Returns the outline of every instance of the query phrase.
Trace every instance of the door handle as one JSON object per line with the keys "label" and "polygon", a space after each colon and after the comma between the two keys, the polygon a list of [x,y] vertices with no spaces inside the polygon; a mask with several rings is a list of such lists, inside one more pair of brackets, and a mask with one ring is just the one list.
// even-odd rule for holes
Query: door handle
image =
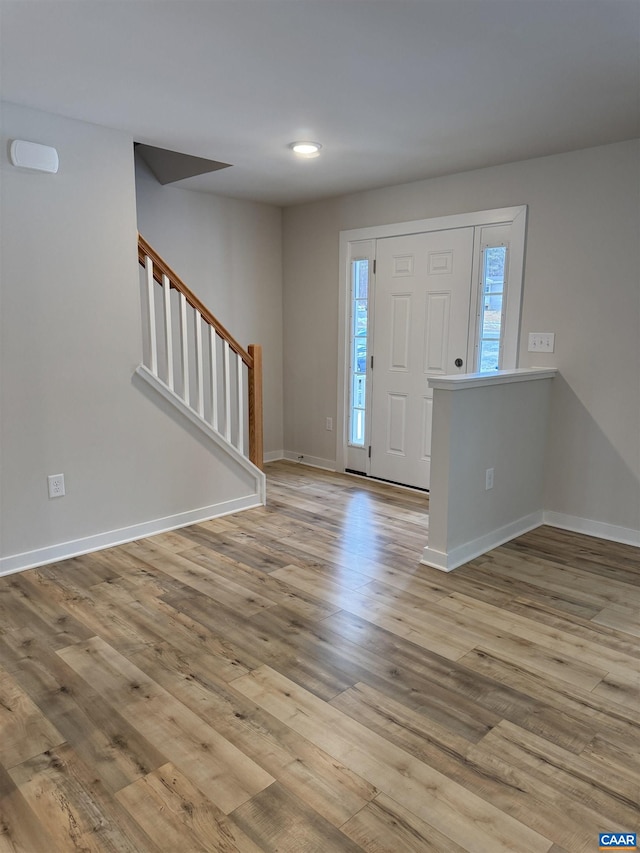
{"label": "door handle", "polygon": [[457,367],[459,368],[463,366],[463,362],[464,363],[462,358],[456,358],[454,363],[456,367]]}

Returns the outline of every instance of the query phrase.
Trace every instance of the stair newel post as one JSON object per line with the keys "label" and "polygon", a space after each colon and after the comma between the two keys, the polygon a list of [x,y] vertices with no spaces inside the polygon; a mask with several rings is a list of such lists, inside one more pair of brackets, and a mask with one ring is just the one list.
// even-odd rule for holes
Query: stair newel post
{"label": "stair newel post", "polygon": [[263,469],[263,399],[262,376],[262,346],[257,344],[250,344],[248,348],[248,352],[252,359],[253,363],[248,370],[249,441],[249,460],[261,470]]}

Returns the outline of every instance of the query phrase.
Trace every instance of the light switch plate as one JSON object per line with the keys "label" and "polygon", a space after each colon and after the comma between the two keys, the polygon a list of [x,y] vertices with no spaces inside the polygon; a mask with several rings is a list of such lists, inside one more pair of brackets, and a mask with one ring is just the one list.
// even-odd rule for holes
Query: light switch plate
{"label": "light switch plate", "polygon": [[553,353],[555,345],[555,333],[532,332],[534,333],[529,333],[528,340],[528,352],[542,352]]}

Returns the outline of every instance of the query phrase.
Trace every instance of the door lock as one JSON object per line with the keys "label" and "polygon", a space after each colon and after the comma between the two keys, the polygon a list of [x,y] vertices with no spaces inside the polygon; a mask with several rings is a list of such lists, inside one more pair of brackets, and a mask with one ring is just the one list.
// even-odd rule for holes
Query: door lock
{"label": "door lock", "polygon": [[462,358],[456,358],[454,363],[456,367],[457,367],[459,368],[463,366],[463,362],[464,363]]}

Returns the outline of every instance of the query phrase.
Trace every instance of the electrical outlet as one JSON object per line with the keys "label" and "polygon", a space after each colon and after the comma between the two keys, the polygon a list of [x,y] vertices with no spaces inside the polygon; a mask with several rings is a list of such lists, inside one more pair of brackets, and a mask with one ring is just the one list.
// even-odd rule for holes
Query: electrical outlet
{"label": "electrical outlet", "polygon": [[333,420],[331,417],[327,417],[326,420],[326,430],[330,430],[329,431],[333,430]]}
{"label": "electrical outlet", "polygon": [[555,344],[555,333],[547,333],[535,332],[533,333],[529,333],[528,340],[528,352],[546,352],[553,353]]}
{"label": "electrical outlet", "polygon": [[54,475],[49,475],[47,479],[48,483],[48,490],[49,498],[55,498],[64,496],[65,494],[64,474],[58,474]]}
{"label": "electrical outlet", "polygon": [[490,491],[493,487],[494,483],[494,468],[487,468],[485,474],[485,489]]}

